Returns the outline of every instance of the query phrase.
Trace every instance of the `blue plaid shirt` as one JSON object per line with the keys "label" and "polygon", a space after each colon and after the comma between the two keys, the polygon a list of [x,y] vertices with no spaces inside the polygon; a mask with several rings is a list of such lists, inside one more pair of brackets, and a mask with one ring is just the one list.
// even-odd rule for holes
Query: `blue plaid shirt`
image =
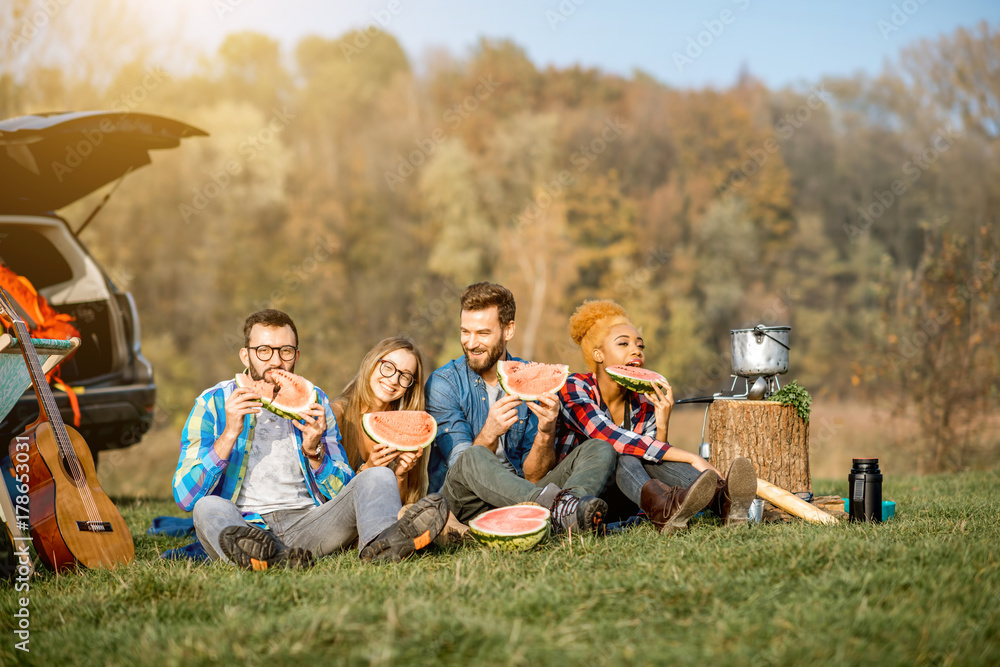
{"label": "blue plaid shirt", "polygon": [[[237,387],[234,379],[220,383],[202,393],[197,399],[182,432],[180,456],[173,480],[174,499],[185,511],[191,511],[198,500],[208,495],[216,495],[230,500],[235,503],[247,472],[248,453],[253,443],[256,415],[250,414],[244,416],[243,429],[228,460],[220,459],[212,447],[226,427],[225,401]],[[354,476],[341,443],[339,431],[327,395],[317,387],[318,401],[325,410],[327,431],[320,437],[324,448],[324,458],[319,468],[314,471],[302,452],[302,432],[293,427],[300,462],[309,494],[317,505],[335,496]],[[264,526],[260,515],[247,512],[245,520]]]}

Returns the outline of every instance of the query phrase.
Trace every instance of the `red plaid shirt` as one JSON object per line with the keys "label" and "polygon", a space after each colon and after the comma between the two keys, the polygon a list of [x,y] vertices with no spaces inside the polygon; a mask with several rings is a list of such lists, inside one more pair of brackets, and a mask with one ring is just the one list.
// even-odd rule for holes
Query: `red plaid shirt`
{"label": "red plaid shirt", "polygon": [[645,395],[626,390],[632,431],[615,424],[610,416],[610,411],[600,395],[594,374],[571,374],[560,392],[562,419],[558,423],[556,444],[558,457],[562,459],[578,445],[588,439],[596,438],[607,441],[620,453],[637,456],[656,462],[662,460],[670,445],[655,439],[656,431],[654,405]]}

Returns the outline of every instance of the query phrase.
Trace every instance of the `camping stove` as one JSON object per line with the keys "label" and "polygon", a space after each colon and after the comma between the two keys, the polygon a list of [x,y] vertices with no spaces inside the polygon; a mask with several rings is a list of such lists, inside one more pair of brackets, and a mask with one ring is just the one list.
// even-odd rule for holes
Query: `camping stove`
{"label": "camping stove", "polygon": [[[731,354],[733,385],[730,392],[735,392],[739,379],[743,378],[745,385],[745,393],[733,397],[758,399],[767,398],[779,390],[780,386],[777,376],[788,372],[789,360],[789,348],[788,344],[790,327],[786,326],[765,327],[762,323],[751,329],[741,329],[731,330],[732,343]],[[752,377],[757,379],[751,384]]]}

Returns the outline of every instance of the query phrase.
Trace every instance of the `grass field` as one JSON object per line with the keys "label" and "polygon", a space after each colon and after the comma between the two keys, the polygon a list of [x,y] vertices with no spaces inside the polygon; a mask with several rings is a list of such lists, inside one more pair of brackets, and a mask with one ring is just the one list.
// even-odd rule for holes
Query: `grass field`
{"label": "grass field", "polygon": [[[798,523],[724,529],[713,519],[701,519],[687,532],[664,539],[647,524],[608,538],[556,539],[530,553],[500,554],[472,546],[431,552],[399,565],[364,565],[353,552],[326,559],[308,572],[245,573],[220,564],[167,563],[156,555],[187,540],[145,535],[154,515],[182,515],[169,500],[118,500],[136,538],[137,562],[128,568],[61,575],[41,574],[27,594],[0,588],[0,658],[4,664],[249,664],[253,665],[386,664],[699,664],[714,665],[887,664],[996,665],[1000,657],[1000,471],[934,477],[886,478],[885,496],[898,502],[897,518],[883,525],[844,524],[828,527]],[[13,616],[21,596],[30,596],[30,654],[14,650]],[[847,481],[815,484],[816,493],[844,493]]]}

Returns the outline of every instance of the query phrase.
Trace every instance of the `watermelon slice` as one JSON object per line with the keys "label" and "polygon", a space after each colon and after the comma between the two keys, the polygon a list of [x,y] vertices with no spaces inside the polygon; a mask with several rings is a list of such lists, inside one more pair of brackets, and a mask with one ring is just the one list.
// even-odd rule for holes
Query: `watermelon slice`
{"label": "watermelon slice", "polygon": [[235,379],[238,386],[250,389],[256,393],[260,394],[262,406],[268,410],[284,418],[295,420],[302,420],[301,413],[308,409],[309,404],[318,403],[318,393],[312,383],[298,375],[279,369],[275,369],[271,371],[277,385],[262,380],[254,381],[245,373],[238,374]]}
{"label": "watermelon slice", "polygon": [[609,376],[619,384],[628,389],[641,393],[655,394],[653,386],[654,382],[666,384],[666,380],[662,375],[640,367],[632,366],[617,365],[610,366],[605,369]]}
{"label": "watermelon slice", "polygon": [[476,540],[485,545],[499,550],[510,551],[527,550],[539,544],[550,532],[550,510],[538,505],[526,504],[493,509],[482,514],[469,523],[470,532]]}
{"label": "watermelon slice", "polygon": [[437,432],[437,421],[426,411],[397,411],[367,413],[362,416],[362,425],[365,432],[373,441],[390,446],[399,451],[412,452],[429,446],[435,439]]}
{"label": "watermelon slice", "polygon": [[248,389],[261,396],[261,402],[270,402],[274,398],[275,385],[264,380],[253,380],[246,372],[235,375],[235,380],[238,387]]}
{"label": "watermelon slice", "polygon": [[536,401],[541,394],[548,393],[556,394],[565,385],[569,372],[569,366],[558,364],[546,364],[531,362],[509,361],[500,361],[497,365],[497,372],[499,381],[502,388],[507,394],[515,395],[523,401]]}

